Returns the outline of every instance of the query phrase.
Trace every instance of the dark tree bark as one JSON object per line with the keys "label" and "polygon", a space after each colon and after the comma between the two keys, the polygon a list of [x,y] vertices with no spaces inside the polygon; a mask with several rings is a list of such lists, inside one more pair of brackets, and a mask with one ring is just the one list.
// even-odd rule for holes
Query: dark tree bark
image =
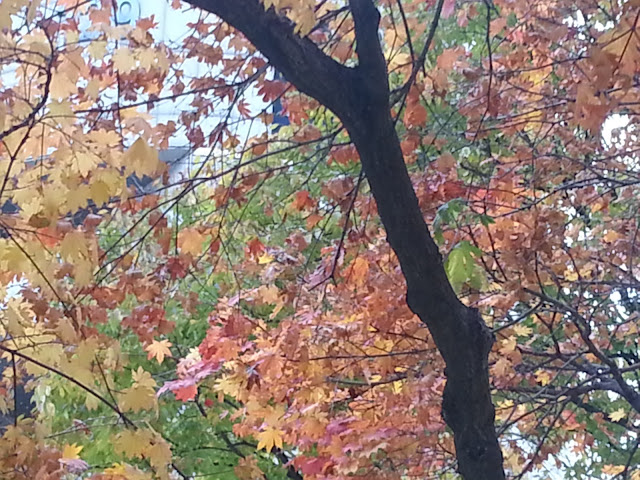
{"label": "dark tree bark", "polygon": [[447,380],[443,401],[443,417],[453,432],[460,472],[466,480],[504,480],[503,459],[494,426],[494,408],[491,400],[488,370],[488,354],[495,340],[476,309],[466,307],[457,297],[448,280],[439,251],[429,232],[408,174],[390,110],[390,95],[387,69],[378,35],[379,13],[372,0],[349,0],[356,29],[356,47],[359,63],[356,68],[349,68],[328,57],[310,40],[296,35],[292,24],[272,9],[266,11],[259,0],[187,0],[192,4],[216,15],[238,30],[300,91],[314,98],[337,115],[342,121],[357,149],[390,244],[397,256],[407,283],[407,301],[410,308],[428,327],[445,362]]}

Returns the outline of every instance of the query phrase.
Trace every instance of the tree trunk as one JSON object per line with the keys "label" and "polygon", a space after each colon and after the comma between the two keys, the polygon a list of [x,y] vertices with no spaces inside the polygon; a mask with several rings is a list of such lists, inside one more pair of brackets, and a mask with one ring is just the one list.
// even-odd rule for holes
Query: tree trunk
{"label": "tree trunk", "polygon": [[390,110],[388,76],[386,64],[378,37],[379,14],[372,0],[351,0],[350,5],[356,28],[356,49],[360,64],[354,68],[347,68],[328,57],[312,42],[295,34],[291,23],[271,9],[266,12],[259,0],[187,0],[192,4],[213,13],[243,33],[297,89],[313,97],[336,114],[342,121],[357,149],[390,244],[397,256],[407,283],[407,301],[410,308],[428,327],[445,362],[447,382],[443,400],[443,417],[453,432],[460,474],[467,480],[504,480],[503,459],[494,427],[494,408],[491,400],[488,370],[488,355],[495,339],[476,309],[466,307],[457,297],[448,280],[438,248],[430,235],[408,174]]}

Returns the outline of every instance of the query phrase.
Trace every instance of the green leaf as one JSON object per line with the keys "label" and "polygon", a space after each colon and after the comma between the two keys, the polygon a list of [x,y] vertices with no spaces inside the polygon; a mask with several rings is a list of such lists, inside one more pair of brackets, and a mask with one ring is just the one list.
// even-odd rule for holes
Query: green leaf
{"label": "green leaf", "polygon": [[476,258],[481,256],[482,252],[479,248],[466,241],[457,244],[450,252],[445,263],[445,267],[447,275],[454,289],[457,291],[467,282],[474,288],[480,289],[484,284],[484,279],[479,268],[476,264]]}

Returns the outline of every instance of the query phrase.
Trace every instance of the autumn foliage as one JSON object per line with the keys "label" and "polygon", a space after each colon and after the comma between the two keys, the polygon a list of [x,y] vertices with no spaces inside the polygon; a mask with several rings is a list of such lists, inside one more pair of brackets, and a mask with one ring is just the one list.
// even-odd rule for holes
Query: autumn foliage
{"label": "autumn foliage", "polygon": [[[119,26],[112,2],[0,0],[0,354],[0,411],[5,419],[0,440],[0,477],[10,479],[230,479],[459,478],[453,434],[441,413],[446,367],[431,333],[406,304],[405,278],[383,227],[356,148],[336,113],[287,82],[247,38],[221,19],[174,0],[170,15],[188,19],[186,33],[174,42],[161,41],[154,15]],[[464,304],[477,308],[497,340],[489,356],[490,387],[506,475],[510,478],[614,478],[640,480],[640,350],[638,336],[640,304],[640,167],[636,109],[640,103],[640,2],[584,0],[378,0],[379,35],[388,71],[390,110],[420,209],[440,250],[449,282]],[[359,62],[351,3],[340,0],[262,0],[331,58],[350,68]],[[176,166],[162,161],[161,153],[181,142],[189,147]],[[165,105],[178,111],[170,120],[156,114]],[[288,119],[288,125],[274,128],[274,112]]]}

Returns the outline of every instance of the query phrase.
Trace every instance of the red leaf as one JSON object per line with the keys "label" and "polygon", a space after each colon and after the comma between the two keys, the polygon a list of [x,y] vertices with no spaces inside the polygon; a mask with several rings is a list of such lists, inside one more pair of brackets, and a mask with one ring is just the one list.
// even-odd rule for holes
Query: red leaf
{"label": "red leaf", "polygon": [[194,399],[197,393],[197,389],[196,385],[192,385],[173,390],[174,393],[177,400],[180,400],[184,402],[189,401]]}
{"label": "red leaf", "polygon": [[240,114],[245,118],[250,118],[251,116],[251,112],[247,103],[244,99],[241,101],[237,103],[237,108]]}

